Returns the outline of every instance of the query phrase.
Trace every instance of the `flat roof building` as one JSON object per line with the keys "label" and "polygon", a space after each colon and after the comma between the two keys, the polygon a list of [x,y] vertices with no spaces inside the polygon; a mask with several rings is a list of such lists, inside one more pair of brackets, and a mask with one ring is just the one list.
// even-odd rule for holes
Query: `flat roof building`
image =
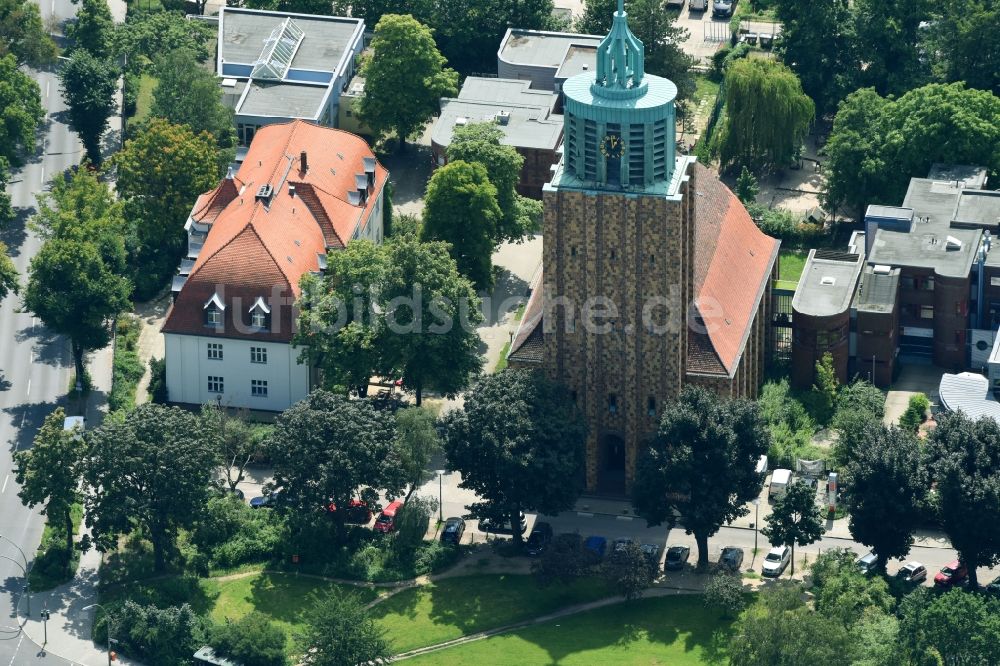
{"label": "flat roof building", "polygon": [[337,125],[340,94],[353,76],[364,44],[364,21],[360,19],[224,7],[220,10],[218,26],[217,74],[221,77],[225,101],[234,109],[239,145],[238,159],[244,155],[256,131],[266,125],[301,119],[332,127]]}
{"label": "flat roof building", "polygon": [[533,89],[560,91],[563,83],[569,78],[588,70],[594,71],[597,60],[597,48],[603,37],[582,34],[509,28],[504,36],[497,53],[497,71],[500,78],[529,80]]}

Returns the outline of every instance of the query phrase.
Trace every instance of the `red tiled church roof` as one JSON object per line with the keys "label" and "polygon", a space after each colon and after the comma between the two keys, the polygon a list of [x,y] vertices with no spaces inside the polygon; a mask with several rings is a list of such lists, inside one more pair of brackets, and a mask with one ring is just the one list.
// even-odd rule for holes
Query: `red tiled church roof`
{"label": "red tiled church roof", "polygon": [[[365,140],[346,132],[299,120],[288,123],[265,126],[257,132],[238,173],[198,199],[192,211],[192,219],[210,227],[202,249],[162,328],[163,332],[290,341],[294,329],[290,304],[300,293],[299,281],[305,273],[319,270],[319,255],[346,246],[359,222],[370,215],[389,174],[375,159],[375,180],[365,205],[352,204],[348,193],[356,189],[355,176],[364,173],[364,158],[375,158]],[[274,313],[270,332],[250,332],[239,324],[247,319],[249,309],[261,296]],[[224,325],[218,329],[204,326],[204,305],[217,292],[225,302]],[[268,204],[256,198],[256,193],[267,184],[274,191]],[[304,152],[306,157],[305,170],[301,161]]]}

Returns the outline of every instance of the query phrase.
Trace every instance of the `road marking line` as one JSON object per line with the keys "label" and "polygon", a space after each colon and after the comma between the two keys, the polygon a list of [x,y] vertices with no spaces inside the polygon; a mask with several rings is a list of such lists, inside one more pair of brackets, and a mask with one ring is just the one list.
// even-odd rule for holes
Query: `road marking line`
{"label": "road marking line", "polygon": [[27,390],[26,394],[30,396],[31,381],[30,377],[27,384]]}
{"label": "road marking line", "polygon": [[40,182],[44,184],[44,172],[45,174],[44,165],[41,169]]}
{"label": "road marking line", "polygon": [[0,489],[0,494],[1,494],[6,491],[7,484],[9,480],[9,473],[5,478],[2,489]]}
{"label": "road marking line", "polygon": [[616,520],[625,521],[632,521],[634,518],[631,516],[626,516],[618,515],[620,516],[616,516]]}
{"label": "road marking line", "polygon": [[585,512],[577,512],[577,516],[580,517],[585,517],[589,518],[594,516],[594,514],[593,513]]}
{"label": "road marking line", "polygon": [[46,97],[49,97],[50,87],[50,83],[51,83],[48,79],[46,82]]}
{"label": "road marking line", "polygon": [[10,662],[8,666],[12,666],[16,658],[24,636],[23,632],[22,632],[19,639],[13,655]]}

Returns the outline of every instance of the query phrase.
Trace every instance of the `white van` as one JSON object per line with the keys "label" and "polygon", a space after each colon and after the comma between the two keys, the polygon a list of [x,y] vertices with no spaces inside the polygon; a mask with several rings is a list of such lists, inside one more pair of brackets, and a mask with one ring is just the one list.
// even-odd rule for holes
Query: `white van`
{"label": "white van", "polygon": [[785,469],[775,469],[772,475],[768,493],[768,498],[773,499],[782,496],[787,489],[792,479],[792,474],[791,470]]}

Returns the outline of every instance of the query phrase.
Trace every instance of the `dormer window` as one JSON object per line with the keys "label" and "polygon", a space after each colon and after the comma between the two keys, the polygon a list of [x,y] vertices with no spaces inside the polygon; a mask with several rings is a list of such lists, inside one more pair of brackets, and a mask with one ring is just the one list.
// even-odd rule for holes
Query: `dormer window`
{"label": "dormer window", "polygon": [[203,308],[205,315],[205,326],[223,326],[223,315],[226,307],[218,293],[214,293],[211,299],[204,304]]}
{"label": "dormer window", "polygon": [[249,309],[250,319],[250,323],[253,328],[262,329],[270,329],[270,318],[271,310],[262,297],[258,297],[253,306]]}

